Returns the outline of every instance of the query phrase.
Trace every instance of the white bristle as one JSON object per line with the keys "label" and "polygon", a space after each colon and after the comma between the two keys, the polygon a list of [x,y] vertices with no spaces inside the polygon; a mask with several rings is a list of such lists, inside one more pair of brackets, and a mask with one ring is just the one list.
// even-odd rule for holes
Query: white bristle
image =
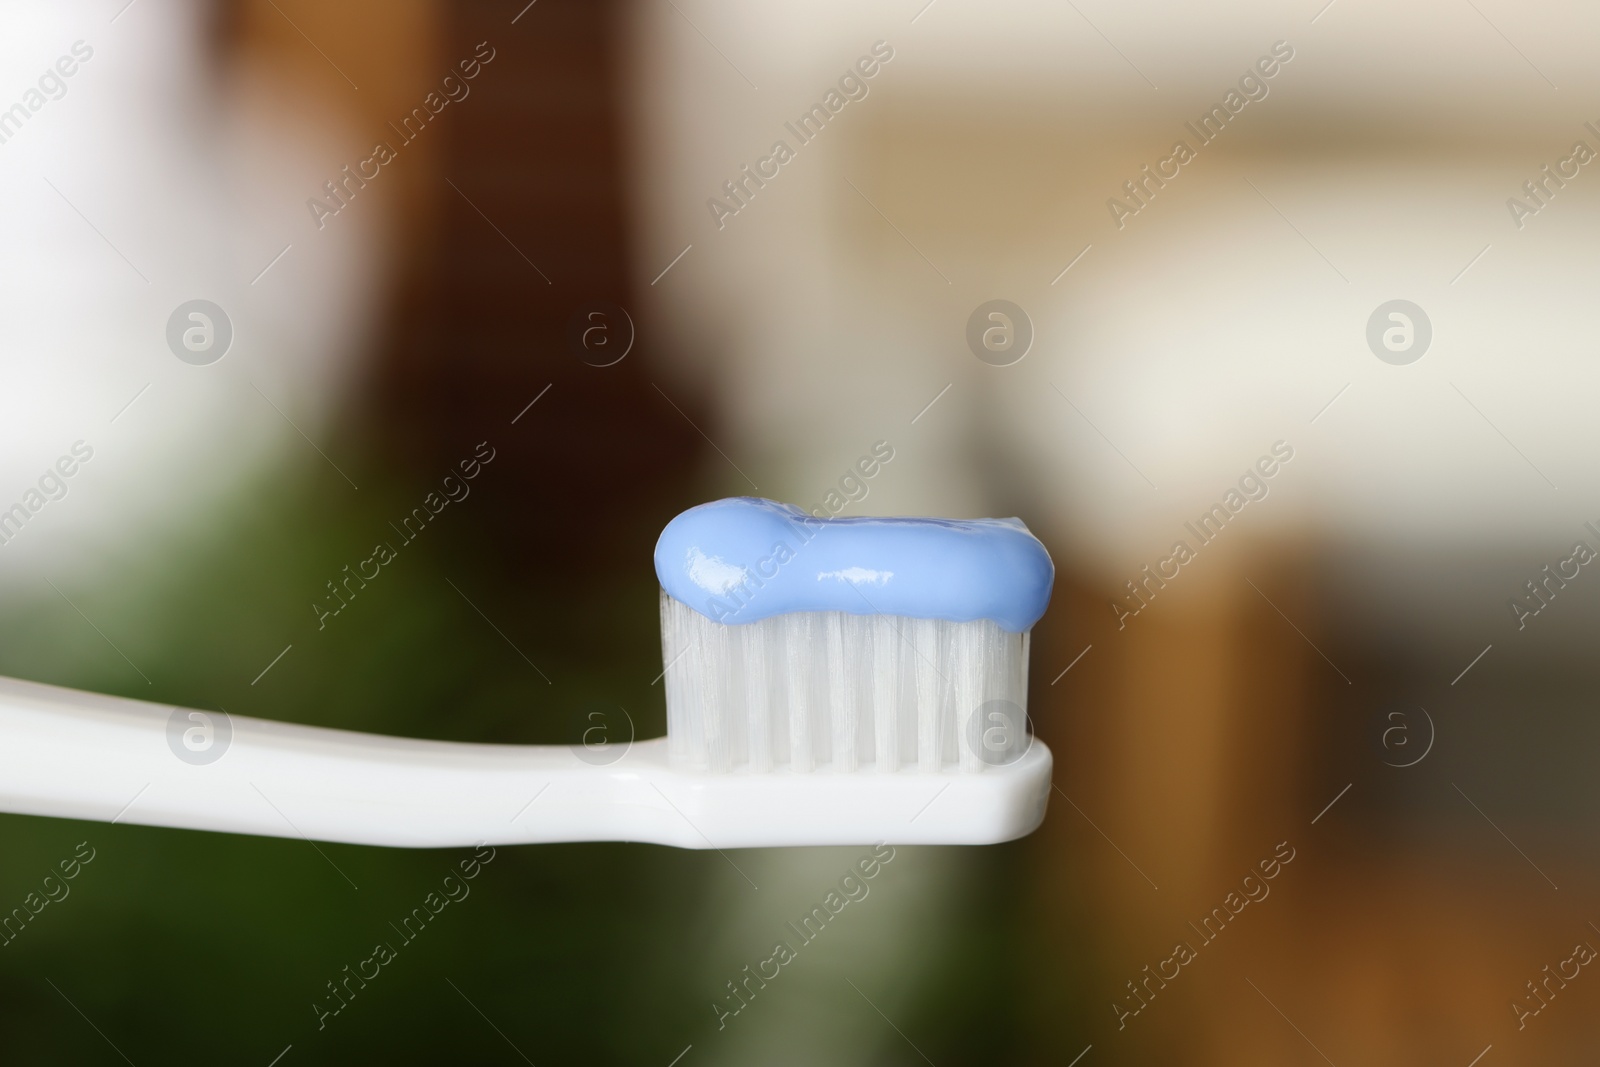
{"label": "white bristle", "polygon": [[915,698],[917,715],[916,729],[918,768],[924,772],[936,772],[942,764],[942,717],[948,686],[942,683],[939,630],[935,620],[917,619],[913,625],[915,661],[912,665],[916,680]]}
{"label": "white bristle", "polygon": [[980,635],[965,627],[951,632],[951,644],[948,658],[952,665],[954,737],[960,770],[979,771],[983,765],[976,747],[968,741],[976,734],[981,736],[982,727],[980,706],[984,700],[986,659]]}
{"label": "white bristle", "polygon": [[700,717],[690,714],[688,679],[698,673],[698,664],[691,659],[695,651],[683,642],[686,635],[680,616],[691,611],[687,606],[664,594],[661,599],[661,623],[663,639],[663,680],[667,696],[669,757],[675,764],[689,761],[691,752],[700,753],[704,748],[703,725]]}
{"label": "white bristle", "polygon": [[677,766],[714,771],[857,771],[977,772],[993,764],[1008,763],[1023,754],[1029,741],[1016,715],[982,710],[986,702],[1005,701],[1023,711],[1026,707],[1028,634],[1008,633],[988,619],[966,622],[838,612],[793,613],[738,625],[719,624],[663,592],[661,609],[670,758]]}
{"label": "white bristle", "polygon": [[822,686],[817,690],[819,697],[818,717],[830,723],[831,761],[837,771],[854,771],[857,767],[857,688],[854,677],[845,668],[850,656],[859,655],[859,643],[852,648],[847,640],[846,628],[850,626],[851,616],[846,615],[834,620],[819,620],[817,624],[825,631],[826,655],[823,668]]}
{"label": "white bristle", "polygon": [[[809,613],[798,613],[780,617],[786,673],[785,680],[794,679],[787,689],[789,720],[789,766],[799,772],[812,771],[814,764],[814,747],[812,741],[810,659],[818,655],[818,641],[814,637],[813,616]],[[664,595],[663,600],[673,599]]]}
{"label": "white bristle", "polygon": [[752,771],[763,772],[770,770],[772,765],[770,729],[771,711],[766,682],[768,674],[765,633],[754,628],[740,628],[740,636],[743,640],[744,705],[746,729],[746,761]]}
{"label": "white bristle", "polygon": [[698,692],[703,711],[701,723],[705,734],[707,764],[712,771],[731,770],[735,743],[731,735],[735,725],[731,712],[734,702],[730,699],[737,684],[734,671],[738,664],[738,657],[729,646],[740,638],[731,628],[725,627],[707,631],[692,645],[701,649],[700,661],[704,682],[696,687],[690,678],[690,699]]}
{"label": "white bristle", "polygon": [[[868,616],[872,624],[872,701],[876,767],[880,771],[891,772],[899,769],[898,669],[901,644],[895,628],[895,619],[887,616]],[[881,714],[879,709],[889,709],[889,714]]]}

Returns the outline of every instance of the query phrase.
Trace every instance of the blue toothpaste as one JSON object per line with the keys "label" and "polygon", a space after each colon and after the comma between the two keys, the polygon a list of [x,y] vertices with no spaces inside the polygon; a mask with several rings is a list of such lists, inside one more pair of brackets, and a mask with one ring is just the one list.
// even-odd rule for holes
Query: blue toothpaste
{"label": "blue toothpaste", "polygon": [[1053,584],[1054,567],[1042,543],[1017,519],[950,520],[934,518],[816,518],[793,506],[759,498],[743,497],[715,501],[686,510],[666,525],[654,552],[659,583],[669,595],[718,623],[742,624],[792,612],[823,611],[907,616],[961,622],[988,618],[1010,633],[1027,631],[1044,614]]}

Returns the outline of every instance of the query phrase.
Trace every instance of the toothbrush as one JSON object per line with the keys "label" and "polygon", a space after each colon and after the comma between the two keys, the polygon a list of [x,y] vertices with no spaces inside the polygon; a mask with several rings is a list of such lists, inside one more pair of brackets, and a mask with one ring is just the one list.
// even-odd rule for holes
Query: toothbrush
{"label": "toothbrush", "polygon": [[570,747],[474,744],[389,737],[185,709],[0,678],[0,812],[388,846],[423,847],[614,840],[699,848],[857,844],[983,844],[1025,836],[1042,821],[1050,787],[1051,755],[1025,728],[1028,632],[1045,610],[1055,572],[1046,551],[1019,520],[821,519],[772,501],[740,497],[694,507],[668,523],[654,553],[661,587],[668,737],[633,742],[604,764]]}

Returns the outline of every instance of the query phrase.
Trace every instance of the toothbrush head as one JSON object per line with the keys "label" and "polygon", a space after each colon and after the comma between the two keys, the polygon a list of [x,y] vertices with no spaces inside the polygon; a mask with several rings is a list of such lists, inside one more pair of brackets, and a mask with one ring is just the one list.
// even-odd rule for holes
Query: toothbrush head
{"label": "toothbrush head", "polygon": [[[819,518],[791,506],[757,498],[732,498],[691,508],[670,522],[657,543],[668,720],[668,762],[675,771],[705,775],[711,789],[720,776],[778,776],[795,795],[770,818],[795,821],[800,844],[862,828],[838,843],[872,840],[961,842],[1000,841],[1028,833],[1041,821],[1050,784],[1050,754],[1030,733],[1026,713],[1029,634],[1047,606],[1055,570],[1042,544],[1017,519]],[[833,829],[807,833],[819,799],[814,793],[847,801]]]}

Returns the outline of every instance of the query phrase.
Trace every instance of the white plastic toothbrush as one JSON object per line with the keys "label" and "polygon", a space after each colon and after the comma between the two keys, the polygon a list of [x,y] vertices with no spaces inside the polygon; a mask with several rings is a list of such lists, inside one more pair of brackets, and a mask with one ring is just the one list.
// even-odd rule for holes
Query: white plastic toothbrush
{"label": "white plastic toothbrush", "polygon": [[586,760],[570,747],[472,744],[387,737],[184,709],[0,678],[0,810],[14,813],[402,847],[616,840],[705,848],[871,843],[982,845],[1026,835],[1042,821],[1050,787],[1051,755],[1025,728],[1027,633],[1047,604],[1054,571],[1042,546],[1017,520],[821,519],[770,501],[740,498],[695,507],[668,524],[655,551],[661,583],[668,735]]}

